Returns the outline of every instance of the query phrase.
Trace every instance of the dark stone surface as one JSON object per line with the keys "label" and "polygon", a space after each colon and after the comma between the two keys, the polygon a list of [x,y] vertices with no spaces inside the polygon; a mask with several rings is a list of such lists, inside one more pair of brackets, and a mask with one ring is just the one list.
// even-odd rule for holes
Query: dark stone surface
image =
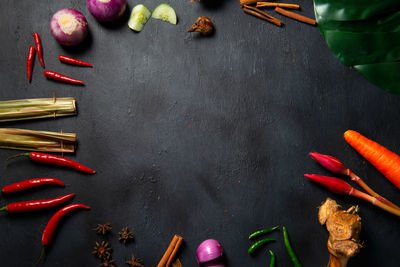
{"label": "dark stone surface", "polygon": [[[111,222],[114,228],[113,235],[109,237],[118,266],[122,266],[132,251],[147,265],[155,267],[175,233],[181,234],[186,240],[180,258],[184,266],[196,266],[195,253],[198,244],[206,238],[216,238],[223,244],[229,266],[267,266],[269,258],[264,247],[252,258],[247,253],[249,232],[268,226],[287,225],[293,246],[304,266],[325,266],[328,259],[326,230],[317,223],[317,207],[327,197],[333,197],[346,207],[353,203],[359,205],[363,223],[362,239],[365,243],[361,254],[351,261],[351,266],[398,266],[400,254],[395,253],[400,235],[398,229],[399,219],[361,201],[332,194],[303,178],[303,173],[329,174],[307,157],[307,152],[316,151],[337,156],[368,182],[376,190],[399,204],[400,192],[346,144],[341,134],[347,129],[357,130],[395,151],[400,152],[399,133],[399,96],[388,94],[371,85],[356,72],[341,65],[331,54],[316,28],[284,18],[285,27],[279,28],[242,13],[237,1],[219,0],[192,3],[188,0],[171,1],[180,19],[177,26],[151,19],[140,34],[132,32],[126,25],[126,18],[114,26],[101,26],[89,13],[83,0],[54,1],[0,0],[0,25],[1,39],[0,62],[1,100],[43,97],[51,97],[54,88],[58,97],[71,96],[77,99],[79,113],[77,117],[7,123],[1,126],[54,131],[77,132],[79,141],[78,152],[70,157],[98,170],[98,174],[91,176],[64,169],[35,164],[23,159],[3,164],[0,180],[0,186],[34,177],[56,176],[67,184],[66,188],[42,188],[2,199],[2,203],[32,199],[49,198],[72,192],[78,195],[72,202],[88,204],[93,208],[90,212],[79,211],[65,220],[58,230],[44,266],[95,266],[100,263],[91,253],[94,242],[102,239],[90,229],[98,223]],[[38,213],[16,216],[0,215],[0,266],[28,266],[39,257],[41,233],[56,208]],[[74,8],[86,15],[90,28],[90,38],[82,47],[71,49],[62,48],[52,37],[48,28],[51,15],[61,8]],[[26,82],[25,59],[35,31],[41,34],[46,68],[83,80],[88,84],[83,88],[45,80],[40,65],[36,59],[31,85]],[[199,15],[207,15],[215,21],[216,31],[212,37],[206,38],[184,32]],[[276,253],[278,266],[292,266],[283,246],[281,232],[270,234],[278,241],[267,246]],[[62,64],[56,58],[60,53],[92,62],[94,69],[80,68]],[[117,232],[126,225],[134,232],[135,240],[126,247],[117,242]],[[302,14],[313,16],[311,1],[297,1],[303,8]],[[0,160],[17,152],[1,149]],[[144,0],[144,4],[153,9],[159,2]],[[137,2],[128,0],[130,10]]]}

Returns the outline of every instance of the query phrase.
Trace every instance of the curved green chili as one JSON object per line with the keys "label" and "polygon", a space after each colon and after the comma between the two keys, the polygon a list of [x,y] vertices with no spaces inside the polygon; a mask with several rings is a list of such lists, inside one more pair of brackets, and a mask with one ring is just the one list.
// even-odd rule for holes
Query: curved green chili
{"label": "curved green chili", "polygon": [[256,242],[248,249],[248,253],[251,254],[252,254],[260,247],[265,244],[269,242],[276,241],[276,239],[270,238],[266,238],[261,240],[260,240]]}
{"label": "curved green chili", "polygon": [[255,232],[250,235],[249,234],[249,239],[252,239],[260,236],[267,233],[275,230],[279,228],[279,226],[276,226],[271,228],[260,230]]}
{"label": "curved green chili", "polygon": [[275,263],[276,259],[275,254],[274,255],[273,251],[269,250],[269,252],[271,256],[270,267],[275,267]]}
{"label": "curved green chili", "polygon": [[283,231],[284,243],[287,251],[292,261],[294,266],[297,267],[302,267],[302,266],[294,252],[291,246],[288,235],[287,231],[285,226],[282,227]]}

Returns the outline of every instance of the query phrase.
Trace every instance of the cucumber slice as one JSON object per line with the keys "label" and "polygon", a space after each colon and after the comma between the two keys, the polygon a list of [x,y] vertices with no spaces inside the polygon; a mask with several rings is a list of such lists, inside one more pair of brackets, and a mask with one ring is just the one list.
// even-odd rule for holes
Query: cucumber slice
{"label": "cucumber slice", "polygon": [[172,24],[177,24],[177,18],[176,14],[174,10],[169,4],[163,3],[161,4],[159,4],[154,10],[152,14],[152,18],[159,19],[168,22]]}
{"label": "cucumber slice", "polygon": [[141,4],[135,6],[132,10],[130,18],[128,22],[128,24],[129,28],[137,32],[141,31],[151,15],[151,11],[145,6]]}

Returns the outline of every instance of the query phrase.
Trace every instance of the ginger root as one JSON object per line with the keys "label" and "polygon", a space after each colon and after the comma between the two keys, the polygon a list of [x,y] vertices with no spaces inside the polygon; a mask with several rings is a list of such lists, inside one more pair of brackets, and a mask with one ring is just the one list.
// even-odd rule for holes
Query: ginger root
{"label": "ginger root", "polygon": [[359,215],[355,214],[358,210],[358,206],[353,206],[346,210],[341,210],[339,205],[332,199],[329,198],[320,206],[318,215],[320,224],[325,225],[329,233],[329,237],[327,245],[330,256],[328,267],[346,267],[349,259],[357,254],[362,247],[359,240],[359,236],[361,229],[361,219]]}

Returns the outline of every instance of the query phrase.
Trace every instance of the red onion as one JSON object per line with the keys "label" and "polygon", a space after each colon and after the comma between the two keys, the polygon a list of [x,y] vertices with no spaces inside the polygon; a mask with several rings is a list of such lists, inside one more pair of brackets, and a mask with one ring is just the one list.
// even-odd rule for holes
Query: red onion
{"label": "red onion", "polygon": [[82,42],[86,38],[88,31],[88,24],[86,19],[83,14],[76,10],[72,9],[63,9],[56,12],[53,16],[50,21],[50,29],[53,36],[60,44],[67,46],[73,46],[78,44]]}
{"label": "red onion", "polygon": [[223,263],[223,261],[218,259],[217,260],[213,260],[202,264],[202,267],[223,267],[227,266]]}
{"label": "red onion", "polygon": [[196,251],[196,254],[198,262],[201,263],[209,262],[218,258],[222,256],[223,252],[223,249],[221,245],[217,240],[213,239],[209,239],[204,241],[199,245],[199,246]]}
{"label": "red onion", "polygon": [[88,9],[90,12],[98,21],[103,22],[113,22],[120,18],[122,16],[126,9],[126,0],[87,0],[87,5]]}

